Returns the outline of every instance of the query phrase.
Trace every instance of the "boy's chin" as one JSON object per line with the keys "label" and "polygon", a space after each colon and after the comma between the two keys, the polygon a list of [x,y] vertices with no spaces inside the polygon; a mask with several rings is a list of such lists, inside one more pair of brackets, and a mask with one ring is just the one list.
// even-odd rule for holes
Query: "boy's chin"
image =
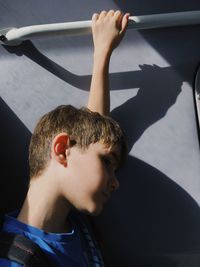
{"label": "boy's chin", "polygon": [[93,216],[97,216],[100,215],[103,209],[103,205],[101,204],[97,205],[96,205],[92,211],[89,213]]}
{"label": "boy's chin", "polygon": [[102,210],[102,208],[100,211],[100,209],[96,211],[95,211],[91,213],[90,212],[91,216],[95,216],[95,217],[101,214]]}
{"label": "boy's chin", "polygon": [[88,209],[83,211],[85,214],[93,216],[97,216],[100,215],[101,211],[102,213],[103,207],[104,206],[99,206],[101,205],[91,208],[93,209]]}

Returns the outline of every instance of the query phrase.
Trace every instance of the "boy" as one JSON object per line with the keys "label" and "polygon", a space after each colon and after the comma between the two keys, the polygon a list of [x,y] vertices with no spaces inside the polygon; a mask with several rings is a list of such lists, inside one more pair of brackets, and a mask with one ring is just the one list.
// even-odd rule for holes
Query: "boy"
{"label": "boy", "polygon": [[[92,27],[94,47],[94,60],[93,73],[87,109],[77,109],[71,106],[60,106],[46,114],[39,121],[32,136],[29,150],[30,182],[27,195],[21,210],[6,216],[3,228],[3,232],[15,233],[26,237],[40,247],[48,259],[51,266],[68,266],[72,267],[95,266],[104,266],[101,256],[84,214],[98,215],[113,191],[117,189],[119,185],[114,173],[126,157],[126,143],[122,132],[118,124],[108,116],[110,107],[109,98],[108,73],[110,57],[114,48],[120,43],[127,27],[129,14],[124,15],[119,11],[110,10],[109,12],[103,11],[99,14],[95,13],[92,18]],[[15,267],[23,265],[8,259],[0,259],[0,266],[10,266]]]}

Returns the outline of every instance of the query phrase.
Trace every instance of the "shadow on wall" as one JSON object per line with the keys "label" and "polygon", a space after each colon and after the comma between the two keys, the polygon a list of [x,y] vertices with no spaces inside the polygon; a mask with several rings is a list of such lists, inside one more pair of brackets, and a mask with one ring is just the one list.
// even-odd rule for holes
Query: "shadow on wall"
{"label": "shadow on wall", "polygon": [[[133,145],[140,137],[146,129],[157,121],[164,117],[169,108],[175,103],[177,98],[181,91],[182,81],[178,76],[175,70],[169,67],[162,69],[155,65],[154,66],[146,65],[140,66],[141,70],[140,79],[138,82],[138,87],[140,88],[136,96],[130,99],[120,106],[114,109],[111,113],[113,117],[117,120],[124,130],[128,140],[129,150],[131,149]],[[124,118],[129,118],[128,121]]]}
{"label": "shadow on wall", "polygon": [[[146,129],[151,125],[163,117],[164,117],[169,108],[176,102],[177,97],[181,91],[181,86],[183,81],[192,82],[190,81],[191,73],[191,65],[189,64],[162,68],[156,65],[140,65],[141,70],[110,74],[110,81],[111,87],[115,90],[133,88],[140,88],[136,97],[131,98],[124,104],[112,111],[112,115],[120,124],[123,128],[127,136],[130,149]],[[59,78],[73,86],[88,91],[90,84],[91,76],[82,76],[76,75],[68,71],[45,56],[35,47],[31,41],[24,41],[22,44],[16,47],[8,46],[3,46],[9,53],[13,53],[19,56],[25,55],[26,56],[45,69]],[[133,122],[131,125],[125,118],[130,118]],[[182,73],[181,77],[176,74],[180,72]]]}
{"label": "shadow on wall", "polygon": [[[142,161],[133,157],[129,156],[128,161],[124,169],[118,173],[120,184],[120,190],[116,192],[111,200],[105,208],[101,216],[95,220],[95,224],[98,237],[100,237],[100,242],[107,267],[116,267],[125,266],[130,267],[135,266],[150,267],[148,266],[158,267],[173,267],[194,266],[192,265],[181,265],[182,258],[188,254],[191,256],[200,251],[200,232],[199,228],[200,220],[200,209],[196,202],[179,186],[171,180],[163,173]],[[181,255],[180,259],[176,259],[177,255]]]}
{"label": "shadow on wall", "polygon": [[[193,63],[187,71],[190,73],[194,73],[196,67],[200,60],[200,25],[190,25],[192,26],[174,27],[164,28],[148,30],[142,30],[138,31],[142,37],[146,40],[149,45],[153,47],[155,51],[161,55],[171,66],[183,65],[184,64]],[[122,12],[129,12],[134,15],[138,16],[143,15],[158,14],[176,12],[192,11],[196,10],[200,10],[200,2],[197,0],[186,1],[178,0],[171,1],[149,0],[144,0],[124,1],[114,0],[114,2]],[[185,76],[185,68],[179,68],[179,72],[181,76]],[[134,38],[130,34],[129,38],[129,42],[134,43]]]}
{"label": "shadow on wall", "polygon": [[[200,211],[198,206],[194,200],[181,188],[160,171],[133,157],[129,156],[126,168],[118,175],[123,177],[120,182],[120,190],[115,195],[106,208],[104,213],[95,222],[99,235],[103,240],[102,247],[107,267],[130,266],[150,266],[149,263],[143,263],[140,259],[140,265],[137,263],[138,255],[154,254],[159,255],[163,253],[181,253],[186,250],[190,251],[199,247],[200,233],[199,229],[200,219]],[[142,65],[140,71],[111,74],[111,86],[116,89],[121,89],[125,80],[125,88],[131,88],[140,87],[137,95],[112,111],[112,115],[122,126],[127,136],[130,149],[146,129],[154,123],[164,117],[169,108],[176,102],[177,97],[180,93],[183,80],[188,80],[190,75],[185,75],[178,78],[177,73],[179,66],[165,68],[161,68],[157,66]],[[91,76],[80,77],[69,72],[40,53],[29,40],[17,48],[9,47],[4,47],[11,53],[15,53],[20,56],[25,55],[58,77],[71,84],[85,90],[89,87]],[[27,146],[31,134],[27,130],[2,101],[5,110],[3,111],[6,115],[1,117],[4,123],[5,117],[11,116],[11,122],[5,127],[6,131],[3,135],[4,140],[9,140],[10,132],[16,132],[13,145],[24,148],[24,154],[22,151],[22,160],[14,154],[11,162],[16,162],[17,174],[15,177],[20,177],[22,184],[25,184],[28,171],[27,166],[28,151]],[[191,65],[186,65],[182,73],[187,73]],[[7,176],[10,182],[13,172],[13,168]],[[6,157],[5,161],[7,165],[5,172],[9,165],[10,159]],[[26,186],[22,186],[23,192],[18,191],[20,195],[24,194]],[[16,196],[16,193],[8,203],[11,203]],[[175,266],[168,260],[168,266]],[[4,196],[4,200],[8,201],[9,196]],[[17,185],[17,188],[22,188]]]}
{"label": "shadow on wall", "polygon": [[0,191],[1,200],[0,209],[0,216],[7,212],[11,211],[20,207],[24,199],[26,193],[28,182],[28,146],[31,134],[29,131],[3,100],[4,99],[0,98],[0,105],[1,109],[0,120],[1,129],[0,133],[1,147],[1,168]]}
{"label": "shadow on wall", "polygon": [[[10,53],[16,54],[18,56],[22,56],[24,55],[33,61],[37,64],[56,76],[58,78],[64,81],[77,88],[87,91],[90,87],[91,75],[84,75],[80,76],[68,71],[41,53],[34,45],[31,41],[28,40],[23,42],[18,46],[9,46],[3,45],[2,47]],[[148,81],[151,82],[159,77],[155,76],[159,72],[163,76],[167,76],[168,69],[172,74],[172,70],[177,72],[181,72],[183,78],[184,76],[184,81],[187,81],[191,83],[190,79],[191,75],[191,66],[188,66],[188,61],[187,64],[175,65],[172,67],[166,67],[162,69],[155,65],[153,66],[146,65],[140,66],[141,70],[137,71],[133,71],[113,73],[110,74],[110,82],[112,90],[128,89],[133,88],[143,87],[145,83],[147,84],[146,80],[150,80]],[[173,77],[178,74],[173,73]],[[169,72],[168,76],[171,74]]]}
{"label": "shadow on wall", "polygon": [[[103,237],[102,246],[106,263],[108,267],[129,266],[155,267],[174,266],[184,266],[182,262],[194,262],[193,254],[195,250],[200,252],[200,232],[199,228],[200,218],[200,209],[196,202],[180,186],[175,183],[168,177],[157,169],[140,160],[133,157],[129,156],[126,168],[119,175],[120,185],[120,190],[116,193],[115,197],[106,209],[104,213],[95,222],[99,231],[98,236]],[[164,117],[169,108],[175,103],[177,98],[181,91],[181,87],[183,82],[183,78],[177,75],[178,68],[168,68],[162,69],[157,66],[142,65],[141,67],[141,78],[138,83],[140,88],[137,95],[112,111],[112,115],[122,126],[126,134],[128,141],[129,151],[146,129],[157,121]],[[108,215],[112,210],[112,216]],[[185,76],[184,80],[190,78]]]}

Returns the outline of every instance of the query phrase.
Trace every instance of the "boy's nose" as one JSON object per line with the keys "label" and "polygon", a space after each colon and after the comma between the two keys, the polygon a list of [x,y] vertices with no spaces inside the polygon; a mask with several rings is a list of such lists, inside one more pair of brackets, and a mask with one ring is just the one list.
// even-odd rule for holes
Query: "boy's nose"
{"label": "boy's nose", "polygon": [[113,177],[111,181],[110,188],[111,186],[111,191],[114,191],[118,189],[119,187],[119,182],[116,177]]}

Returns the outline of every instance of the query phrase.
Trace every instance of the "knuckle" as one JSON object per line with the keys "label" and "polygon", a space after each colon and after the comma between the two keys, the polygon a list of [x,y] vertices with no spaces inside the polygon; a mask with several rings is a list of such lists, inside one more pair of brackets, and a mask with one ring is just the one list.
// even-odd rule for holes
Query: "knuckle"
{"label": "knuckle", "polygon": [[94,19],[98,17],[98,15],[99,14],[95,13],[92,15],[92,19]]}
{"label": "knuckle", "polygon": [[114,13],[114,10],[112,9],[108,11],[110,12],[108,13]]}
{"label": "knuckle", "polygon": [[122,15],[122,13],[119,9],[117,12],[116,10],[116,14],[115,12],[117,18],[121,17]]}

